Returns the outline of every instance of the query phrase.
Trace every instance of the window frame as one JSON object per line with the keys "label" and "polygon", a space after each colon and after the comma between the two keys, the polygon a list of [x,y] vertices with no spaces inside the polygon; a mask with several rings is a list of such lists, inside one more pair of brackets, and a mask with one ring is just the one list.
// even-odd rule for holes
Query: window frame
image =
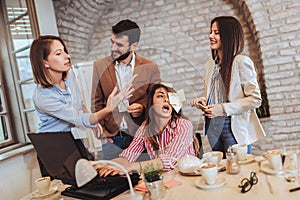
{"label": "window frame", "polygon": [[[27,136],[29,128],[29,122],[26,114],[30,112],[34,112],[34,108],[25,108],[25,104],[22,93],[22,85],[33,83],[33,75],[31,78],[24,80],[18,80],[19,76],[19,72],[16,53],[30,49],[31,43],[27,46],[14,50],[13,43],[14,39],[10,29],[10,24],[14,23],[15,19],[9,21],[6,2],[10,0],[0,0],[1,11],[0,18],[0,33],[3,37],[0,40],[0,64],[1,68],[0,77],[0,89],[3,93],[1,96],[2,103],[7,106],[4,111],[0,113],[0,115],[6,116],[8,120],[8,129],[11,138],[8,140],[0,143],[0,154],[28,144],[30,141]],[[35,6],[34,1],[28,0],[23,0],[26,2],[27,12],[25,12],[25,16],[28,16],[31,30],[31,36],[33,40],[40,35]]]}

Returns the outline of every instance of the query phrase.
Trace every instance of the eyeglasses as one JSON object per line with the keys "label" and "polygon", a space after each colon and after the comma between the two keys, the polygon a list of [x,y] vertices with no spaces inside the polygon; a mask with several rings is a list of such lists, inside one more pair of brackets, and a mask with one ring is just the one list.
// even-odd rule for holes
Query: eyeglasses
{"label": "eyeglasses", "polygon": [[247,178],[245,178],[241,180],[241,184],[237,187],[242,188],[241,191],[243,193],[245,193],[251,190],[252,186],[258,183],[258,179],[256,175],[256,172],[251,172],[250,175],[250,180]]}

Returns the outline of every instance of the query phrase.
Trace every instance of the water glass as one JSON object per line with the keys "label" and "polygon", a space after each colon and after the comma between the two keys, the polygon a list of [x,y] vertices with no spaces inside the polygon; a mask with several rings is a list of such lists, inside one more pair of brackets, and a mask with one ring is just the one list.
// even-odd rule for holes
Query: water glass
{"label": "water glass", "polygon": [[299,162],[298,155],[299,153],[295,150],[291,150],[286,152],[284,162],[283,167],[285,178],[289,181],[294,181],[298,179],[299,177],[299,166],[298,160]]}

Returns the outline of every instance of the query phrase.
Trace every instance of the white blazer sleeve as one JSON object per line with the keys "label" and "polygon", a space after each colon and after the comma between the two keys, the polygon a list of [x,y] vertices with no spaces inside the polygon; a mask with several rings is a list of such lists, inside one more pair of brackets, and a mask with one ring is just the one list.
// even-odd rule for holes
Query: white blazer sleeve
{"label": "white blazer sleeve", "polygon": [[231,77],[230,89],[228,97],[229,102],[224,104],[224,109],[227,116],[236,114],[240,114],[245,111],[250,110],[257,108],[261,105],[261,96],[259,87],[257,79],[257,75],[252,61],[249,57],[242,55],[237,55],[233,62],[233,66],[232,70]]}

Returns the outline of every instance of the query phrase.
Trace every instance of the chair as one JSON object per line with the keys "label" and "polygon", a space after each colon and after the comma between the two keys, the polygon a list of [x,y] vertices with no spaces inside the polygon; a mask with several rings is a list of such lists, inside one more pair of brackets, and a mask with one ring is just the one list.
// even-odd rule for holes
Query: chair
{"label": "chair", "polygon": [[194,135],[194,141],[193,143],[195,151],[197,157],[201,159],[203,155],[203,147],[202,143],[201,134],[199,131],[196,131]]}

